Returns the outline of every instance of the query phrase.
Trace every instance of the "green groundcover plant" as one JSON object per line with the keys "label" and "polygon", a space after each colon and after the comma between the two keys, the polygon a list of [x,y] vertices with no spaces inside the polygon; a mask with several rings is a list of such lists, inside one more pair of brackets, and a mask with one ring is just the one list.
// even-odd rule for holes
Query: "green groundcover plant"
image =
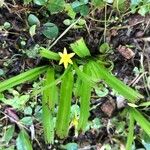
{"label": "green groundcover plant", "polygon": [[[103,82],[116,91],[121,95],[129,102],[130,106],[126,108],[129,115],[129,133],[127,139],[126,149],[130,150],[132,145],[134,134],[134,125],[135,121],[139,124],[144,131],[150,136],[150,123],[144,116],[136,107],[137,105],[135,104],[139,99],[143,99],[142,95],[125,84],[110,73],[109,69],[107,69],[102,61],[99,60],[99,57],[92,57],[88,48],[85,43],[83,38],[80,39],[69,45],[73,53],[68,54],[65,48],[63,53],[56,53],[52,51],[42,47],[40,49],[40,56],[49,60],[54,61],[53,65],[43,66],[35,68],[20,74],[16,76],[1,82],[0,85],[0,91],[1,93],[13,87],[26,82],[35,80],[40,75],[44,75],[43,86],[38,90],[33,91],[31,97],[35,96],[41,93],[42,95],[42,121],[44,133],[45,141],[48,144],[54,144],[55,133],[59,138],[63,138],[67,137],[69,129],[69,125],[71,121],[71,109],[72,101],[73,97],[79,100],[80,106],[80,112],[79,116],[75,116],[73,122],[77,132],[84,132],[88,121],[90,109],[90,102],[92,89],[96,87],[98,82]],[[18,136],[17,141],[21,140],[22,145],[17,146],[21,146],[25,145],[27,150],[32,150],[32,146],[30,142],[28,134],[24,128],[20,127],[20,132]],[[60,64],[64,63],[64,71],[58,69],[58,60]],[[148,103],[144,103],[140,106],[144,105],[148,106]],[[56,116],[56,120],[52,119]],[[129,107],[134,105],[135,107]]]}

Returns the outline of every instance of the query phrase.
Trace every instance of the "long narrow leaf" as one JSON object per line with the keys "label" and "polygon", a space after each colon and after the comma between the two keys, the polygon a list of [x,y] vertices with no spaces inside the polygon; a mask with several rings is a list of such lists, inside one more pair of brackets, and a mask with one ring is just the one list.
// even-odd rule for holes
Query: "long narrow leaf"
{"label": "long narrow leaf", "polygon": [[[80,99],[80,115],[78,127],[78,130],[85,130],[87,123],[90,113],[89,114],[90,108],[90,100],[92,87],[91,87],[90,83],[84,80],[82,80],[81,90]],[[90,76],[91,75],[90,73],[90,69],[89,71],[88,65],[85,65],[83,71]]]}
{"label": "long narrow leaf", "polygon": [[75,42],[71,44],[70,45],[72,49],[78,56],[83,57],[90,56],[90,52],[85,43],[83,38],[81,38]]}
{"label": "long narrow leaf", "polygon": [[133,140],[134,136],[134,119],[131,113],[129,114],[130,116],[129,120],[130,118],[129,122],[130,120],[129,125],[129,132],[127,138],[126,150],[131,150],[132,149],[132,145],[134,138]]}
{"label": "long narrow leaf", "polygon": [[75,97],[79,97],[82,91],[81,92],[82,81],[80,77],[78,76],[75,84],[73,85],[75,86],[74,89],[74,95]]}
{"label": "long narrow leaf", "polygon": [[65,70],[63,74],[58,78],[54,81],[52,82],[48,85],[41,87],[39,90],[33,91],[30,97],[33,97],[37,95],[42,92],[48,88],[52,88],[51,87],[60,83],[62,78],[63,78],[68,71],[70,67],[70,65],[67,70]]}
{"label": "long narrow leaf", "polygon": [[[45,142],[49,144],[53,144],[54,142],[54,127],[53,116],[54,106],[57,100],[56,94],[57,96],[57,90],[56,85],[51,86],[53,87],[48,88],[43,91],[42,104],[42,120],[44,132]],[[46,75],[46,80],[45,78],[44,86],[46,86],[50,84],[50,83],[55,81],[54,76],[54,69],[50,68],[48,68]]]}
{"label": "long narrow leaf", "polygon": [[19,134],[16,141],[17,149],[18,150],[33,150],[30,140],[28,135],[24,129],[22,129]]}
{"label": "long narrow leaf", "polygon": [[148,135],[150,136],[150,121],[147,120],[138,110],[134,108],[130,108],[130,112],[134,118],[141,127],[147,134]]}
{"label": "long narrow leaf", "polygon": [[59,60],[60,59],[60,55],[59,57],[58,53],[53,52],[49,50],[42,47],[40,51],[40,56],[43,57],[47,58],[48,59],[55,60]]}
{"label": "long narrow leaf", "polygon": [[44,67],[38,67],[30,70],[26,72],[20,74],[16,76],[1,82],[0,85],[0,92],[2,92],[11,88],[17,85],[25,82],[36,78],[37,77],[41,74],[45,72],[47,70],[47,66],[42,66]]}
{"label": "long narrow leaf", "polygon": [[[58,96],[56,84],[54,84],[54,85],[44,90],[44,93],[43,93],[46,97],[46,102],[47,102],[50,109],[51,110],[53,111],[54,109],[54,107],[58,100]],[[47,86],[54,82],[55,82],[55,72],[53,68],[48,68],[46,75],[46,77],[45,81],[44,86]]]}
{"label": "long narrow leaf", "polygon": [[148,102],[144,102],[139,105],[141,107],[146,107],[150,106],[150,101],[146,101]]}
{"label": "long narrow leaf", "polygon": [[103,66],[98,64],[97,62],[93,61],[91,61],[91,65],[93,65],[92,71],[95,72],[96,76],[100,77],[98,78],[100,79],[107,83],[110,87],[114,89],[128,100],[128,101],[133,102],[134,102],[140,98],[143,98],[143,96],[125,84],[114,76],[110,74],[108,70]]}
{"label": "long narrow leaf", "polygon": [[61,138],[63,138],[67,136],[68,132],[70,118],[71,104],[72,95],[73,85],[74,80],[73,78],[73,74],[71,70],[69,71],[65,74],[65,75],[62,80],[61,86],[60,97],[58,111],[57,116],[56,127],[56,131],[57,135]]}
{"label": "long narrow leaf", "polygon": [[85,80],[85,81],[90,83],[90,85],[94,84],[99,81],[96,79],[98,78],[93,78],[93,75],[92,77],[88,75],[79,69],[79,67],[74,63],[73,62],[73,66],[75,70],[77,75],[79,76],[81,80]]}

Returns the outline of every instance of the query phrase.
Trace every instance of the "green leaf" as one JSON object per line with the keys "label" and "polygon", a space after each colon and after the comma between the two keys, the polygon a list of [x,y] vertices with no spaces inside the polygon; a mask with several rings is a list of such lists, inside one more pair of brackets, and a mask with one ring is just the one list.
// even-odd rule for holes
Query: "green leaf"
{"label": "green leaf", "polygon": [[14,147],[14,145],[10,145],[12,146],[9,146],[9,148],[4,147],[6,148],[3,147],[0,147],[0,150],[15,150]]}
{"label": "green leaf", "polygon": [[92,121],[91,128],[93,129],[97,129],[103,126],[102,125],[102,124],[99,118],[94,118]]}
{"label": "green leaf", "polygon": [[[54,111],[54,107],[55,105],[58,101],[58,96],[56,84],[55,84],[49,88],[45,89],[43,92],[43,96],[45,96],[44,99],[46,103],[52,112]],[[53,68],[48,68],[46,75],[46,77],[45,81],[44,86],[46,86],[54,82],[55,82],[55,73]]]}
{"label": "green leaf", "polygon": [[28,135],[24,129],[21,129],[21,130],[17,138],[16,142],[17,150],[33,150],[32,147],[31,143],[30,142],[29,136]]}
{"label": "green leaf", "polygon": [[107,2],[105,2],[102,0],[92,0],[92,3],[95,7],[104,8],[104,7],[106,3]]}
{"label": "green leaf", "polygon": [[45,143],[49,144],[53,144],[54,142],[54,124],[53,119],[52,112],[49,108],[47,104],[44,102],[42,102],[42,122],[43,126],[44,134]]}
{"label": "green leaf", "polygon": [[9,105],[16,109],[20,109],[19,110],[23,109],[26,103],[29,99],[29,95],[20,95],[22,96],[18,97],[17,96],[11,99],[8,99],[8,100],[4,98],[2,99],[0,99],[0,101],[1,101],[7,105]]}
{"label": "green leaf", "polygon": [[44,57],[48,59],[56,60],[60,60],[60,58],[59,54],[51,51],[43,47],[40,47],[40,56],[43,57]]}
{"label": "green leaf", "polygon": [[[54,107],[57,101],[57,90],[56,85],[51,86],[53,87],[48,88],[43,91],[42,102],[42,120],[44,132],[45,142],[49,144],[53,144],[54,142],[54,124],[53,119]],[[54,70],[53,68],[49,68],[47,71],[45,80],[44,85],[45,86],[46,86],[55,81],[54,74],[55,76]]]}
{"label": "green leaf", "polygon": [[61,148],[67,150],[78,150],[78,147],[77,143],[69,143],[65,145],[61,145]]}
{"label": "green leaf", "polygon": [[77,1],[74,1],[71,5],[74,11],[76,12],[80,12],[80,7],[82,6],[82,2],[81,4],[80,2],[76,0]]}
{"label": "green leaf", "polygon": [[86,5],[82,5],[80,8],[80,13],[83,17],[84,16],[88,15],[89,11],[89,7]]}
{"label": "green leaf", "polygon": [[[80,115],[79,119],[78,130],[85,130],[89,116],[90,114],[89,115],[90,107],[90,101],[92,88],[89,82],[88,82],[84,80],[82,80],[81,90],[80,88],[81,92],[82,91],[80,95]],[[88,64],[84,66],[83,71],[85,73],[90,76],[91,76],[91,72],[90,71],[89,66]]]}
{"label": "green leaf", "polygon": [[121,81],[111,74],[109,72],[102,64],[98,64],[98,63],[92,60],[88,63],[90,65],[92,76],[89,76],[83,72],[77,67],[75,63],[74,62],[73,66],[78,76],[80,76],[81,79],[86,81],[92,84],[93,87],[95,83],[100,81],[102,80],[112,88],[114,89],[123,96],[130,102],[134,102],[140,98],[143,98],[143,96],[137,92],[133,90],[133,89],[126,85]]}
{"label": "green leaf", "polygon": [[143,131],[142,138],[146,143],[150,144],[150,136],[147,135],[149,134],[147,134],[144,132]]}
{"label": "green leaf", "polygon": [[100,97],[104,97],[108,95],[107,94],[109,93],[109,90],[107,88],[103,87],[95,87],[95,91],[96,95]]}
{"label": "green leaf", "polygon": [[108,52],[110,48],[108,43],[104,43],[100,46],[99,50],[101,53],[105,53]]}
{"label": "green leaf", "polygon": [[[60,78],[58,78],[53,82],[46,86],[41,87],[41,89],[37,90],[32,92],[32,96],[30,97],[33,97],[38,94],[47,89],[48,88],[53,87],[51,86],[56,85],[61,82],[61,80],[65,75],[68,71],[68,70],[67,68],[61,76],[58,77]],[[68,68],[71,67],[70,65]],[[1,96],[1,95],[0,94],[0,96]]]}
{"label": "green leaf", "polygon": [[89,2],[87,0],[83,0],[77,1],[78,0],[74,1],[71,5],[73,9],[76,13],[77,13],[81,12],[79,13],[84,16],[88,15],[89,11],[89,8],[86,4]]}
{"label": "green leaf", "polygon": [[72,19],[75,19],[76,14],[73,10],[70,4],[65,4],[65,11],[66,11],[68,16]]}
{"label": "green leaf", "polygon": [[29,48],[30,49],[25,51],[27,52],[25,52],[28,57],[31,58],[35,58],[33,59],[37,58],[37,56],[39,52],[39,45],[37,44],[35,45],[34,46]]}
{"label": "green leaf", "polygon": [[25,107],[24,112],[25,115],[32,115],[32,110],[31,106],[27,106],[29,107]]}
{"label": "green leaf", "polygon": [[134,102],[140,98],[143,98],[143,96],[137,92],[133,90],[133,89],[126,85],[121,81],[114,76],[110,74],[108,70],[102,65],[100,65],[96,62],[95,61],[91,61],[91,67],[92,65],[91,71],[95,74],[95,78],[97,75],[97,79],[102,80],[112,88],[116,90],[117,92],[123,96],[130,102]]}
{"label": "green leaf", "polygon": [[81,18],[78,22],[78,25],[82,26],[86,24],[86,20]]}
{"label": "green leaf", "polygon": [[81,91],[82,93],[81,89],[82,81],[80,77],[78,76],[75,84],[74,85],[74,94],[76,97],[80,96]]}
{"label": "green leaf", "polygon": [[65,1],[63,0],[49,0],[47,5],[47,9],[52,13],[56,13],[62,11],[64,9]]}
{"label": "green leaf", "polygon": [[68,133],[70,117],[71,105],[72,96],[73,84],[74,80],[73,78],[73,74],[71,70],[69,70],[64,76],[62,80],[61,87],[60,96],[58,111],[57,115],[56,128],[56,132],[59,137],[62,138],[66,137]]}
{"label": "green leaf", "polygon": [[37,105],[35,108],[34,113],[35,118],[39,121],[42,122],[42,106]]}
{"label": "green leaf", "polygon": [[150,106],[150,101],[146,101],[148,102],[144,102],[139,105],[139,106],[143,107],[147,107]]}
{"label": "green leaf", "polygon": [[85,43],[83,38],[81,38],[75,42],[71,44],[70,43],[71,48],[78,56],[83,57],[90,56],[90,52]]}
{"label": "green leaf", "polygon": [[141,138],[142,139],[142,143],[144,146],[146,150],[149,150],[150,148],[150,136],[148,136],[144,131]]}
{"label": "green leaf", "polygon": [[143,139],[142,142],[143,146],[144,144],[145,150],[150,150],[150,143],[146,143]]}
{"label": "green leaf", "polygon": [[145,16],[146,13],[150,12],[150,3],[148,7],[148,5],[145,5],[141,6],[138,12],[140,15]]}
{"label": "green leaf", "polygon": [[65,19],[63,22],[64,24],[68,26],[72,24],[72,20],[68,19]]}
{"label": "green leaf", "polygon": [[141,111],[140,113],[137,109],[133,108],[130,108],[130,113],[131,113],[133,117],[141,127],[146,133],[146,134],[150,136],[150,121],[145,118],[141,113]]}
{"label": "green leaf", "polygon": [[83,4],[88,4],[89,0],[81,0],[79,1]]}
{"label": "green leaf", "polygon": [[47,0],[34,0],[34,3],[41,6],[46,4]]}
{"label": "green leaf", "polygon": [[33,37],[36,33],[36,25],[32,25],[29,29],[30,36]]}
{"label": "green leaf", "polygon": [[9,127],[8,125],[6,132],[5,132],[3,137],[2,140],[3,141],[7,142],[8,143],[9,143],[13,136],[15,128],[14,125],[10,125]]}
{"label": "green leaf", "polygon": [[4,26],[5,29],[9,29],[11,26],[12,25],[8,22],[5,22],[3,26]]}
{"label": "green leaf", "polygon": [[19,121],[22,125],[23,124],[29,126],[33,124],[32,117],[25,117],[23,118]]}
{"label": "green leaf", "polygon": [[84,81],[85,79],[85,81],[90,83],[90,85],[92,85],[96,84],[96,83],[98,80],[88,75],[79,69],[80,68],[76,65],[75,61],[73,64],[74,70],[75,68],[76,74],[79,75],[77,76],[81,78],[80,79]]}
{"label": "green leaf", "polygon": [[122,12],[124,12],[126,9],[126,0],[114,0],[113,5],[113,7],[117,9],[117,11]]}
{"label": "green leaf", "polygon": [[40,26],[40,22],[38,18],[33,14],[30,14],[28,17],[28,21],[30,26],[31,26],[35,25]]}
{"label": "green leaf", "polygon": [[56,38],[58,35],[59,31],[57,26],[53,23],[48,22],[43,25],[43,30],[42,31],[43,35],[50,39]]}
{"label": "green leaf", "polygon": [[0,69],[0,76],[4,75],[5,74],[3,69]]}
{"label": "green leaf", "polygon": [[74,119],[75,116],[79,116],[80,110],[79,106],[77,104],[73,104],[71,107],[71,119]]}
{"label": "green leaf", "polygon": [[139,5],[141,1],[142,0],[131,0],[131,5]]}
{"label": "green leaf", "polygon": [[0,85],[0,92],[2,92],[11,88],[19,84],[23,83],[27,81],[32,80],[36,78],[41,74],[45,72],[47,70],[47,66],[42,66],[44,67],[38,67],[30,70],[26,72],[20,74],[16,76],[1,82]]}
{"label": "green leaf", "polygon": [[134,138],[134,119],[132,115],[133,114],[128,114],[130,115],[129,122],[130,120],[129,125],[129,132],[127,137],[126,150],[131,150],[132,149],[132,145]]}

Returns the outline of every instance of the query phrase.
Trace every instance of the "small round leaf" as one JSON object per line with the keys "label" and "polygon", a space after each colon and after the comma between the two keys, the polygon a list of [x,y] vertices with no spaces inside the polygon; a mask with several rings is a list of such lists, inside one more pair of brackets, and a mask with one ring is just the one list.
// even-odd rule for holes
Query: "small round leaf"
{"label": "small round leaf", "polygon": [[34,0],[34,3],[41,6],[46,4],[47,0]]}
{"label": "small round leaf", "polygon": [[39,20],[35,15],[31,14],[28,16],[28,21],[30,26],[36,25],[39,26],[40,25],[40,21]]}
{"label": "small round leaf", "polygon": [[53,23],[48,22],[43,25],[43,30],[42,31],[43,35],[50,39],[56,38],[58,35],[58,31],[59,33],[58,27]]}

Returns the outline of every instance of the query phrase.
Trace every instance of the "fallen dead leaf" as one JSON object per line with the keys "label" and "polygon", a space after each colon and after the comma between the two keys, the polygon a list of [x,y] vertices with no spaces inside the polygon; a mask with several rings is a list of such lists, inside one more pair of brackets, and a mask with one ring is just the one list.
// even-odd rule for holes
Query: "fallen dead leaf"
{"label": "fallen dead leaf", "polygon": [[119,45],[120,46],[116,49],[120,52],[121,55],[127,59],[130,59],[134,57],[135,55],[136,54],[132,51],[133,50],[125,46]]}

